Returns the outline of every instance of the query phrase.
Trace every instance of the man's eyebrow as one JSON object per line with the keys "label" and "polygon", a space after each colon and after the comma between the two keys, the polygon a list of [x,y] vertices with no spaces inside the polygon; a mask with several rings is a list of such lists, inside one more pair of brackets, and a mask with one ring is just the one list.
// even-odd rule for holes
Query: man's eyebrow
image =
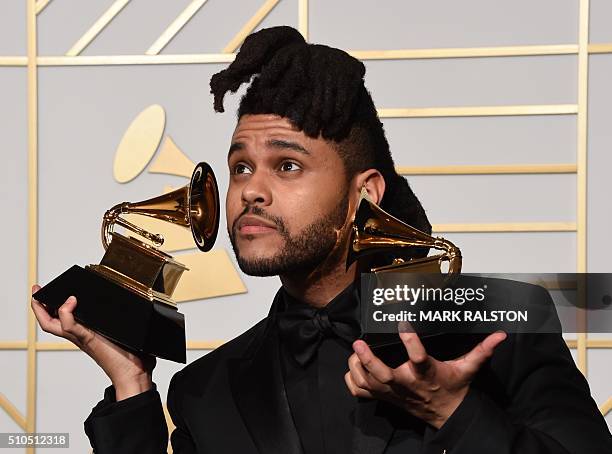
{"label": "man's eyebrow", "polygon": [[271,139],[266,142],[266,145],[272,148],[283,149],[288,149],[293,150],[310,156],[310,152],[298,143],[280,139]]}
{"label": "man's eyebrow", "polygon": [[244,149],[244,144],[240,142],[235,142],[233,143],[232,143],[229,149],[227,158],[229,159],[232,154],[236,151],[238,151]]}
{"label": "man's eyebrow", "polygon": [[[274,148],[284,150],[288,149],[296,151],[302,153],[306,155],[310,155],[310,152],[298,143],[280,139],[271,139],[266,142],[267,147]],[[231,144],[227,158],[229,159],[234,152],[245,149],[245,145],[241,142],[235,142]]]}

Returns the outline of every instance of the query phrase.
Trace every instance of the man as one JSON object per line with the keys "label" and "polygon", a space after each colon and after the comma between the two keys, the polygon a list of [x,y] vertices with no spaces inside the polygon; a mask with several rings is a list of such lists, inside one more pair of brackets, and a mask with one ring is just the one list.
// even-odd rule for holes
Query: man
{"label": "man", "polygon": [[[404,179],[395,172],[385,135],[371,98],[363,83],[364,65],[338,49],[307,44],[295,29],[279,26],[249,35],[234,63],[211,79],[216,111],[223,111],[223,96],[255,76],[241,102],[228,156],[230,179],[226,202],[228,232],[240,267],[247,274],[262,276],[279,275],[282,283],[267,317],[243,334],[184,368],[171,379],[167,404],[176,428],[170,438],[175,453],[445,453],[612,453],[610,434],[590,395],[586,381],[577,369],[560,335],[490,335],[480,342],[452,335],[420,340],[416,333],[403,333],[394,351],[403,350],[409,358],[393,369],[378,358],[360,337],[358,264],[346,268],[348,233],[362,188],[387,211],[421,230],[432,232],[424,210]],[[43,329],[72,341],[96,360],[113,382],[84,424],[96,453],[165,453],[168,435],[160,398],[152,379],[154,360],[132,355],[74,321],[75,298],[70,298],[59,310],[59,319],[51,319],[35,300],[32,306]],[[403,259],[427,255],[427,249],[402,252]],[[534,289],[533,298],[548,297]]]}

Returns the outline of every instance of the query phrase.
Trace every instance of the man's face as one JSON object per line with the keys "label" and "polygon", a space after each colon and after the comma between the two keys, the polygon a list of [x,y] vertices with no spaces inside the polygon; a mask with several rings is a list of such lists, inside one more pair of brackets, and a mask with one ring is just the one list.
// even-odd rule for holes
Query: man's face
{"label": "man's face", "polygon": [[347,231],[348,189],[343,162],[330,143],[320,138],[314,139],[293,127],[287,119],[274,115],[259,115],[241,116],[233,135],[228,158],[230,176],[226,204],[228,233],[240,268],[247,274],[262,276],[311,271],[320,264],[336,257]]}

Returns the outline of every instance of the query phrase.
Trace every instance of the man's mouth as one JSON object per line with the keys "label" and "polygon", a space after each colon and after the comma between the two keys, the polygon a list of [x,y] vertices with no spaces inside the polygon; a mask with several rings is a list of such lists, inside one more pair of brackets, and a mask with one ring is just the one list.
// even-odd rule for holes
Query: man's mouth
{"label": "man's mouth", "polygon": [[240,234],[247,235],[269,233],[273,232],[277,230],[276,225],[268,221],[258,217],[250,215],[246,215],[241,217],[238,223],[237,227]]}

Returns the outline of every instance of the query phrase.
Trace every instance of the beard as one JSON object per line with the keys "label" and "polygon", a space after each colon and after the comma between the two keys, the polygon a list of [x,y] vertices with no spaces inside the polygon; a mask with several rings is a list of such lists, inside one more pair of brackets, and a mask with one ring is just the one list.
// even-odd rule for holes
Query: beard
{"label": "beard", "polygon": [[250,213],[272,222],[276,225],[277,230],[284,240],[284,244],[278,254],[272,257],[247,259],[242,257],[236,240],[237,232],[237,223],[241,216],[249,212],[249,207],[234,221],[231,231],[228,232],[233,250],[240,269],[247,275],[258,276],[269,276],[299,273],[307,273],[321,264],[332,252],[339,238],[338,231],[344,226],[348,209],[348,189],[333,209],[308,225],[297,234],[290,235],[282,218],[270,215],[256,205],[251,208]]}

